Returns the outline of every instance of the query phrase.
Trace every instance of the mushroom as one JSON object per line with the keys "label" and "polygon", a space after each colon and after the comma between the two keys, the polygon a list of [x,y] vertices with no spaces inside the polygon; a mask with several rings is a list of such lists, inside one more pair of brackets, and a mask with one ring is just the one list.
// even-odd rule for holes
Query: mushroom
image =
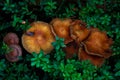
{"label": "mushroom", "polygon": [[83,48],[79,48],[78,56],[79,60],[90,60],[90,62],[94,65],[98,67],[102,66],[102,64],[103,64],[105,59],[102,57],[101,57],[94,55],[90,55],[86,52],[85,51]]}
{"label": "mushroom", "polygon": [[87,60],[87,59],[91,61],[91,63],[92,63],[97,66],[101,66],[103,63],[105,59],[109,58],[112,54],[111,49],[110,51],[110,46],[111,46],[113,42],[111,38],[108,38],[107,34],[105,34],[107,33],[99,30],[100,29],[94,28],[89,28],[91,29],[86,28],[86,24],[80,20],[75,20],[71,23],[70,28],[70,34],[71,36],[76,42],[79,46],[78,56],[80,60]]}
{"label": "mushroom", "polygon": [[106,33],[101,31],[96,28],[92,28],[91,31],[90,35],[89,36],[84,42],[86,50],[90,52],[95,53],[90,55],[97,55],[97,54],[102,56],[102,57],[106,58],[110,57],[112,53],[111,54],[110,46],[111,46],[113,42],[111,38],[108,38],[107,34]]}
{"label": "mushroom", "polygon": [[10,52],[5,54],[6,59],[11,62],[17,62],[18,61],[20,56],[22,56],[22,50],[20,46],[17,44],[19,44],[19,40],[18,36],[14,33],[12,32],[8,32],[10,33],[7,33],[3,39],[3,40],[11,49],[11,51]]}
{"label": "mushroom", "polygon": [[68,43],[64,49],[62,50],[64,50],[66,54],[66,58],[71,58],[76,54],[77,55],[79,47],[77,43],[75,41],[71,41],[73,42]]}
{"label": "mushroom", "polygon": [[6,59],[11,62],[17,62],[18,61],[20,56],[22,56],[22,51],[20,46],[18,45],[13,44],[13,45],[8,46],[12,49],[11,50],[10,52],[5,54]]}
{"label": "mushroom", "polygon": [[75,20],[75,22],[74,20],[70,26],[70,33],[72,38],[78,43],[82,42],[84,40],[89,36],[90,30],[86,28],[86,24],[80,20]]}
{"label": "mushroom", "polygon": [[39,53],[41,49],[42,50],[43,50],[45,54],[52,52],[50,51],[53,50],[53,47],[51,43],[55,41],[55,39],[52,32],[51,33],[51,28],[50,27],[52,26],[47,23],[40,21],[35,21],[37,22],[33,22],[31,25],[31,29],[30,27],[22,36],[22,42],[23,46],[27,52],[28,51],[30,53],[34,52]]}
{"label": "mushroom", "polygon": [[70,27],[72,20],[70,19],[64,19],[57,18],[53,19],[50,23],[52,25],[52,29],[54,30],[52,30],[55,36],[57,36],[61,38],[64,38],[65,39],[64,43],[66,44],[72,41],[73,41],[73,40],[70,35]]}
{"label": "mushroom", "polygon": [[7,33],[4,38],[3,40],[7,45],[14,44],[18,44],[19,43],[19,39],[17,35],[15,33],[11,32],[9,33]]}
{"label": "mushroom", "polygon": [[90,32],[87,38],[81,42],[79,43],[79,47],[78,56],[80,60],[90,60],[92,64],[96,65],[97,66],[101,66],[104,62],[105,59],[109,58],[112,54],[111,49],[110,51],[110,46],[111,46],[113,42],[111,38],[108,38],[107,34],[105,33],[107,32],[100,31],[100,30],[96,28],[92,28],[91,27]]}
{"label": "mushroom", "polygon": [[65,39],[64,43],[66,44],[66,47],[62,49],[64,50],[66,54],[66,58],[72,58],[73,56],[74,55],[78,53],[78,48],[79,50],[78,45],[73,39],[71,36],[70,31],[70,26],[72,22],[72,20],[70,19],[66,19],[68,18],[64,19],[57,18],[53,19],[50,23],[52,25],[52,29],[51,27],[53,33],[55,34],[53,35],[60,37],[60,38],[64,38]]}

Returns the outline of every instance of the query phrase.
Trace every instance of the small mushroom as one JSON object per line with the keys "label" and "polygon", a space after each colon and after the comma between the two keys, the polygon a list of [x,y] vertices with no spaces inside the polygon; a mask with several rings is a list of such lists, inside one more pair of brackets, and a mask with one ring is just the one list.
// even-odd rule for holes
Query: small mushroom
{"label": "small mushroom", "polygon": [[6,59],[11,62],[17,62],[18,61],[20,56],[22,56],[22,51],[20,46],[18,45],[13,45],[15,44],[8,46],[12,49],[11,50],[10,52],[5,54]]}
{"label": "small mushroom", "polygon": [[111,38],[108,38],[107,34],[106,33],[101,31],[96,28],[92,28],[91,31],[90,35],[89,36],[84,42],[86,50],[90,52],[95,53],[90,55],[96,55],[97,54],[103,56],[105,58],[106,58],[110,57],[112,53],[111,54],[110,46],[111,46],[113,42]]}
{"label": "small mushroom", "polygon": [[47,23],[40,21],[35,21],[37,22],[33,22],[31,25],[31,28],[30,28],[26,31],[27,32],[22,35],[22,44],[26,51],[28,51],[30,53],[34,52],[39,53],[41,49],[42,50],[43,50],[45,54],[52,52],[50,51],[53,50],[53,47],[51,43],[55,41],[55,39],[52,32],[51,33],[51,29],[50,26],[52,26]]}
{"label": "small mushroom", "polygon": [[70,33],[72,38],[78,43],[82,42],[84,40],[89,36],[90,30],[86,28],[86,24],[80,20],[75,20],[75,22],[74,20],[70,26]]}
{"label": "small mushroom", "polygon": [[73,41],[73,40],[70,35],[70,25],[72,21],[71,19],[64,19],[57,18],[53,19],[50,23],[52,26],[52,27],[54,35],[60,37],[60,38],[64,38],[65,39],[64,43],[66,44],[72,41]]}
{"label": "small mushroom", "polygon": [[19,39],[17,35],[15,33],[9,32],[11,33],[7,33],[4,38],[3,40],[7,45],[14,44],[18,44],[19,43]]}

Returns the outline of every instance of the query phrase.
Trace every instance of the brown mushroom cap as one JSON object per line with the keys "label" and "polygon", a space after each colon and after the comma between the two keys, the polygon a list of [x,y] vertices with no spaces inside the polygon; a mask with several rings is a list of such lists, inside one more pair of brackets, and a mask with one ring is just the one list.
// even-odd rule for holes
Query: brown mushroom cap
{"label": "brown mushroom cap", "polygon": [[107,57],[111,56],[111,52],[110,47],[112,43],[113,43],[111,38],[108,38],[106,33],[98,30],[97,28],[93,28],[92,27],[91,32],[87,40],[85,41],[84,42],[86,46],[85,47],[87,51],[94,53],[95,54],[90,54],[92,55],[96,54],[94,55],[98,54],[106,58],[109,58]]}
{"label": "brown mushroom cap", "polygon": [[20,46],[18,45],[13,45],[15,44],[8,46],[13,50],[9,52],[11,53],[9,53],[5,54],[6,59],[11,62],[15,62],[18,61],[20,56],[22,56],[22,51]]}
{"label": "brown mushroom cap", "polygon": [[73,21],[70,27],[70,33],[72,38],[78,43],[79,43],[86,39],[88,36],[90,32],[91,31],[86,28],[86,24],[80,20],[76,20],[74,21]]}
{"label": "brown mushroom cap", "polygon": [[18,44],[19,42],[19,38],[18,37],[15,33],[9,32],[11,33],[7,33],[3,40],[7,45],[14,44]]}
{"label": "brown mushroom cap", "polygon": [[79,54],[78,52],[78,56],[79,60],[90,60],[90,62],[94,65],[99,67],[103,64],[105,59],[102,57],[101,57],[94,55],[90,55],[86,53],[83,49],[80,49]]}
{"label": "brown mushroom cap", "polygon": [[26,32],[26,33],[23,34],[22,39],[22,43],[24,48],[30,53],[34,52],[39,53],[41,49],[43,50],[45,54],[51,52],[49,51],[53,50],[53,47],[51,43],[55,41],[53,34],[51,31],[50,26],[52,26],[44,22],[39,21],[35,21],[37,22],[33,22],[31,25],[31,29],[30,27]]}
{"label": "brown mushroom cap", "polygon": [[69,43],[70,42],[74,40],[70,37],[70,25],[72,21],[71,19],[62,19],[56,18],[54,19],[49,23],[52,25],[53,32],[54,30],[54,35],[60,37],[60,38],[64,38],[65,40],[65,44]]}

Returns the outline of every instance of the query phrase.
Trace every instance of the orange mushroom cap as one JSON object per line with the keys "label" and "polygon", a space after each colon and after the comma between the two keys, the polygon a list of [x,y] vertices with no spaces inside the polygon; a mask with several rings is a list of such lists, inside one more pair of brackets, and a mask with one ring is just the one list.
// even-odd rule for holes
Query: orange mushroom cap
{"label": "orange mushroom cap", "polygon": [[64,38],[65,40],[65,44],[69,43],[70,42],[74,40],[70,37],[70,25],[72,21],[71,19],[62,19],[56,18],[54,19],[49,23],[52,25],[52,28],[55,36],[57,36],[61,38]]}
{"label": "orange mushroom cap", "polygon": [[90,55],[86,53],[84,49],[80,49],[79,54],[78,52],[78,56],[79,60],[90,60],[90,62],[94,65],[99,67],[103,64],[105,59],[102,57],[101,57],[94,55]]}
{"label": "orange mushroom cap", "polygon": [[5,54],[6,59],[11,62],[17,62],[18,61],[20,56],[22,56],[22,51],[20,46],[18,45],[13,45],[15,44],[8,46],[13,50],[9,52],[11,53],[9,53]]}
{"label": "orange mushroom cap", "polygon": [[44,22],[40,21],[35,21],[37,22],[33,22],[31,25],[31,29],[30,27],[26,32],[26,33],[23,34],[22,39],[22,43],[24,48],[30,53],[34,52],[39,53],[41,49],[42,50],[43,50],[45,54],[51,52],[49,51],[53,50],[53,47],[51,43],[55,41],[55,40],[50,28],[51,25],[48,24]]}
{"label": "orange mushroom cap", "polygon": [[88,36],[90,32],[91,31],[86,28],[86,24],[80,20],[76,20],[74,21],[73,21],[70,27],[70,33],[72,38],[78,43],[79,43],[86,39]]}
{"label": "orange mushroom cap", "polygon": [[19,43],[19,39],[17,35],[14,33],[10,32],[6,34],[3,40],[7,45],[14,44],[18,44]]}
{"label": "orange mushroom cap", "polygon": [[111,56],[111,52],[110,47],[113,42],[111,38],[108,38],[107,34],[104,32],[100,31],[96,28],[92,28],[91,31],[90,35],[89,36],[86,40],[87,41],[84,41],[85,46],[86,50],[88,50],[90,52],[95,53],[90,55],[93,55],[96,54],[94,55],[98,54],[104,57],[105,58],[107,58]]}

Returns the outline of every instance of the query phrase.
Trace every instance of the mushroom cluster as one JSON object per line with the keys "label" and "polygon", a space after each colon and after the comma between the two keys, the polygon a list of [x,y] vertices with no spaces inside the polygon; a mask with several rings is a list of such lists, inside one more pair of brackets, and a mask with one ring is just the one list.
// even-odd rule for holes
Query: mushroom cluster
{"label": "mushroom cluster", "polygon": [[100,31],[99,29],[95,28],[89,28],[89,30],[86,26],[86,23],[85,23],[80,20],[74,20],[66,18],[67,19],[54,18],[50,23],[50,24],[44,22],[38,21],[34,22],[31,24],[31,28],[29,29],[23,34],[22,39],[22,43],[24,48],[30,53],[34,52],[39,53],[40,50],[43,50],[45,54],[49,53],[53,50],[53,46],[50,44],[55,41],[55,36],[57,36],[65,39],[64,43],[66,44],[66,47],[62,49],[64,50],[66,54],[66,58],[70,58],[75,54],[79,56],[77,57],[81,60],[90,60],[92,64],[96,65],[97,66],[101,66],[103,63],[105,59],[109,58],[112,54],[111,49],[110,51],[110,46],[111,46],[113,42],[112,39],[107,36],[106,32]]}
{"label": "mushroom cluster", "polygon": [[20,46],[19,45],[19,40],[18,36],[14,33],[10,32],[11,33],[7,33],[4,38],[3,40],[8,46],[11,50],[10,52],[5,54],[6,59],[11,62],[17,62],[18,61],[20,56],[22,56],[22,51]]}
{"label": "mushroom cluster", "polygon": [[103,64],[104,60],[110,57],[112,53],[110,49],[110,45],[111,46],[113,42],[111,38],[108,38],[107,34],[105,33],[107,32],[100,31],[100,30],[96,28],[92,28],[88,29],[86,26],[86,23],[85,23],[80,20],[63,19],[60,19],[56,18],[58,19],[53,19],[50,24],[51,24],[54,32],[58,36],[65,39],[65,44],[68,46],[64,48],[64,50],[66,53],[66,58],[70,58],[75,54],[77,54],[80,61],[81,60],[90,60],[92,64],[96,65],[97,66],[101,66]]}
{"label": "mushroom cluster", "polygon": [[100,31],[99,29],[95,28],[89,28],[91,29],[86,28],[86,25],[85,24],[81,24],[83,23],[79,20],[75,20],[73,23],[72,25],[71,23],[71,35],[72,33],[71,37],[75,40],[78,45],[79,43],[78,58],[81,60],[90,60],[92,64],[96,65],[97,66],[101,66],[103,63],[105,59],[109,58],[112,54],[111,49],[110,51],[110,46],[111,46],[113,42],[112,39],[107,36],[106,32]]}

